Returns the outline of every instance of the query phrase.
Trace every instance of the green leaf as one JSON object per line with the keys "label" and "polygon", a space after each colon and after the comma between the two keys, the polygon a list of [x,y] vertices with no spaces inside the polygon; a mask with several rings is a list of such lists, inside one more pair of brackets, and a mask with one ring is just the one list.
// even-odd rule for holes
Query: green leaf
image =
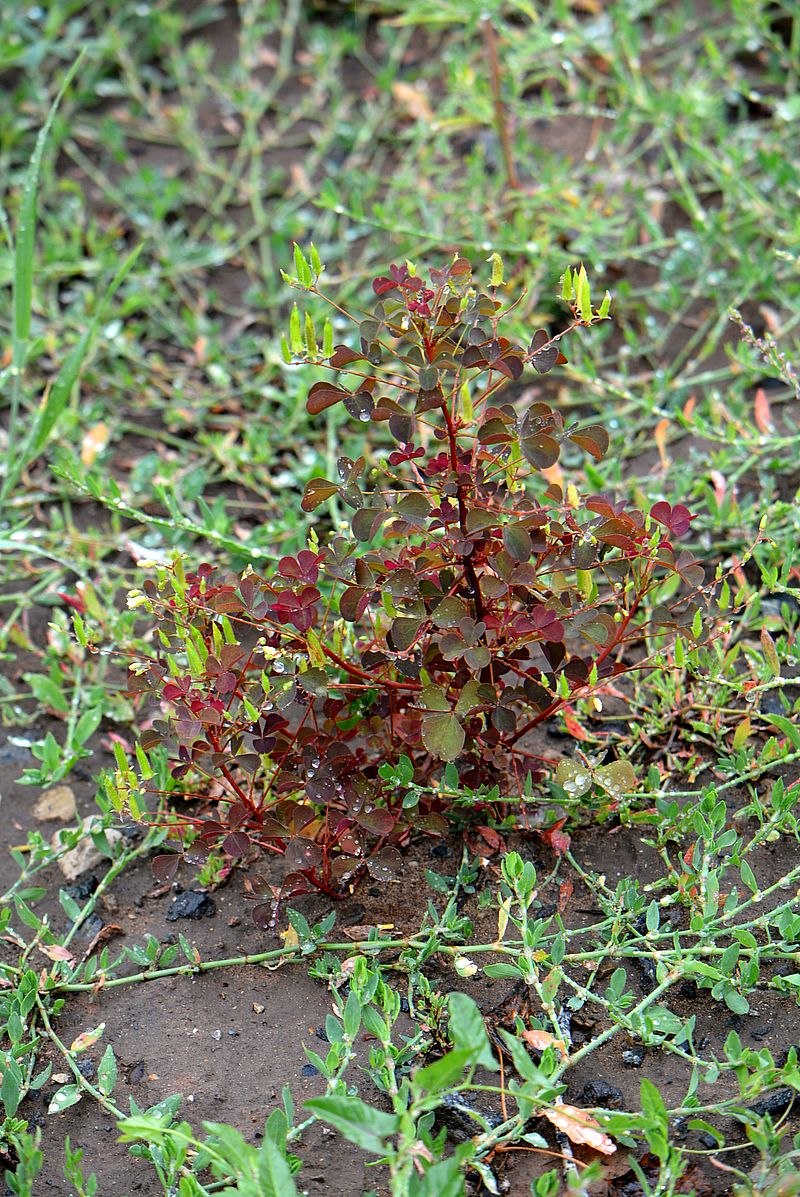
{"label": "green leaf", "polygon": [[340,1095],[330,1095],[306,1100],[305,1108],[336,1128],[346,1139],[365,1150],[378,1155],[386,1154],[386,1140],[398,1132],[400,1125],[399,1117],[371,1107],[356,1097]]}
{"label": "green leaf", "polygon": [[591,789],[593,782],[592,774],[587,767],[579,762],[565,759],[559,762],[554,779],[556,784],[566,791],[570,797],[578,798],[583,796]]}
{"label": "green leaf", "polygon": [[14,1058],[9,1054],[3,1053],[2,1078],[0,1085],[0,1097],[8,1117],[13,1117],[19,1105],[22,1085],[22,1076],[19,1066]]}
{"label": "green leaf", "polygon": [[797,723],[783,715],[775,714],[767,714],[765,717],[771,722],[787,737],[794,748],[800,751],[800,727]]}
{"label": "green leaf", "polygon": [[474,1146],[471,1142],[457,1146],[455,1154],[433,1164],[425,1173],[423,1177],[413,1176],[409,1190],[409,1197],[463,1197],[465,1190],[465,1181],[462,1168],[463,1161],[474,1153]]}
{"label": "green leaf", "polygon": [[97,1070],[98,1082],[98,1087],[103,1094],[108,1096],[112,1093],[116,1083],[117,1077],[117,1064],[112,1046],[109,1043],[106,1048]]}
{"label": "green leaf", "polygon": [[31,321],[38,184],[44,150],[57,110],[64,95],[82,62],[85,50],[68,71],[38,135],[30,162],[25,175],[16,236],[13,288],[13,329],[14,363],[19,370],[23,367]]}
{"label": "green leaf", "polygon": [[627,761],[619,760],[607,765],[602,766],[595,770],[595,779],[612,798],[619,799],[636,790],[638,783],[636,773],[632,765]]}
{"label": "green leaf", "polygon": [[102,709],[99,707],[87,709],[79,719],[75,729],[74,738],[79,745],[84,745],[87,740],[92,736],[99,726],[102,716]]}
{"label": "green leaf", "polygon": [[743,861],[740,866],[740,874],[742,881],[753,894],[758,893],[758,884],[752,869],[747,861]]}
{"label": "green leaf", "polygon": [[68,713],[70,709],[70,704],[60,688],[51,678],[41,674],[25,674],[23,676],[35,697],[42,705],[60,713]]}
{"label": "green leaf", "polygon": [[746,997],[742,994],[732,989],[727,989],[724,994],[724,1001],[726,1005],[734,1014],[743,1015],[748,1013],[750,1009],[749,1003]]}
{"label": "green leaf", "polygon": [[654,898],[649,905],[646,914],[646,927],[649,932],[654,932],[658,930],[660,919],[660,912],[658,903]]}
{"label": "green leaf", "polygon": [[461,1048],[449,1052],[438,1060],[431,1064],[418,1070],[413,1074],[412,1081],[414,1088],[438,1093],[450,1088],[462,1079],[467,1068],[473,1063],[471,1050],[467,1048]]}
{"label": "green leaf", "polygon": [[48,1107],[48,1113],[53,1114],[58,1114],[80,1101],[82,1095],[82,1091],[78,1085],[73,1084],[69,1084],[61,1087],[53,1096]]}
{"label": "green leaf", "polygon": [[431,713],[424,717],[422,727],[422,738],[427,749],[437,758],[447,761],[453,761],[461,754],[465,741],[465,732],[454,713]]}
{"label": "green leaf", "polygon": [[297,1197],[297,1191],[288,1162],[272,1138],[265,1138],[258,1154],[258,1189],[259,1197]]}
{"label": "green leaf", "polygon": [[660,1093],[656,1086],[647,1079],[643,1079],[640,1084],[640,1096],[643,1113],[650,1119],[658,1123],[666,1122],[667,1114],[666,1106]]}
{"label": "green leaf", "polygon": [[493,1054],[483,1018],[475,1001],[463,992],[455,991],[448,994],[449,1029],[450,1037],[456,1049],[462,1049],[471,1052],[473,1064],[483,1066],[492,1071],[497,1071],[498,1067]]}
{"label": "green leaf", "polygon": [[361,1003],[355,991],[351,989],[344,1010],[343,1019],[345,1031],[349,1039],[353,1041],[357,1035],[361,1025]]}

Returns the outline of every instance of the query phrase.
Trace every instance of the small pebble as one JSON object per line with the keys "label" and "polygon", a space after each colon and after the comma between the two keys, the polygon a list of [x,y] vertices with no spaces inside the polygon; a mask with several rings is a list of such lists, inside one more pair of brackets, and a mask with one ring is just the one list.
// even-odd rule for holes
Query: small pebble
{"label": "small pebble", "polygon": [[80,881],[74,884],[63,887],[65,893],[78,902],[85,902],[96,890],[99,884],[98,879],[95,874],[89,874]]}
{"label": "small pebble", "polygon": [[619,1088],[600,1079],[587,1082],[582,1091],[581,1096],[582,1102],[588,1106],[618,1107],[622,1104],[623,1094]]}
{"label": "small pebble", "polygon": [[171,903],[165,916],[168,921],[175,921],[179,919],[192,919],[197,920],[215,915],[216,907],[214,901],[208,894],[191,890],[186,890],[176,896]]}

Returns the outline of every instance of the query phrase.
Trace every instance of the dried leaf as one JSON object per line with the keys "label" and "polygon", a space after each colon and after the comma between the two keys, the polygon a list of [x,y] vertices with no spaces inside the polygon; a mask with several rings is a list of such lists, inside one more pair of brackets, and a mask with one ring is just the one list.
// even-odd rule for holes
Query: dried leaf
{"label": "dried leaf", "polygon": [[665,418],[657,423],[654,430],[654,437],[658,451],[661,465],[663,470],[667,470],[671,464],[671,460],[666,450],[667,440],[667,436],[670,424],[669,419]]}
{"label": "dried leaf", "polygon": [[54,961],[65,961],[72,964],[75,958],[69,950],[60,945],[57,944],[53,945],[39,945],[40,950],[50,959]]}
{"label": "dried leaf", "polygon": [[594,1150],[609,1156],[617,1151],[617,1145],[600,1128],[599,1123],[582,1109],[565,1104],[542,1111],[542,1115],[567,1137],[574,1144],[588,1146]]}
{"label": "dried leaf", "polygon": [[427,96],[419,87],[405,81],[399,80],[392,83],[392,92],[395,99],[402,108],[414,119],[431,123],[434,119],[434,114]]}
{"label": "dried leaf", "polygon": [[367,940],[371,931],[375,929],[381,932],[390,931],[394,929],[394,924],[358,924],[342,929],[342,933],[349,939],[353,941],[358,941]]}
{"label": "dried leaf", "polygon": [[81,462],[88,467],[93,465],[97,457],[106,447],[109,441],[110,433],[108,426],[101,421],[88,430],[84,436],[81,448]]}
{"label": "dried leaf", "polygon": [[755,392],[754,403],[754,419],[759,431],[765,434],[771,433],[774,429],[770,406],[766,393],[761,387]]}
{"label": "dried leaf", "polygon": [[103,1034],[105,1029],[105,1023],[101,1023],[95,1028],[82,1033],[75,1038],[70,1046],[70,1052],[76,1054],[85,1050],[91,1046],[99,1040]]}
{"label": "dried leaf", "polygon": [[563,1055],[566,1055],[566,1046],[563,1040],[556,1039],[554,1035],[544,1030],[536,1029],[523,1030],[520,1034],[523,1040],[536,1050],[540,1051],[544,1051],[547,1047],[552,1046]]}

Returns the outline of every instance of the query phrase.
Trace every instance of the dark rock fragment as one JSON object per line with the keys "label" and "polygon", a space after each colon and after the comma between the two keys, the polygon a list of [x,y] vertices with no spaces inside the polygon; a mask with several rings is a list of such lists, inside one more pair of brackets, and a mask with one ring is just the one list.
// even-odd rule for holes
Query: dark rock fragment
{"label": "dark rock fragment", "polygon": [[588,1106],[600,1106],[608,1108],[618,1108],[622,1105],[623,1096],[622,1091],[617,1087],[601,1079],[590,1081],[584,1086],[580,1098],[581,1102]]}
{"label": "dark rock fragment", "polygon": [[185,890],[174,898],[166,914],[166,919],[171,922],[180,919],[192,919],[197,920],[215,915],[216,907],[214,901],[207,893],[190,890]]}

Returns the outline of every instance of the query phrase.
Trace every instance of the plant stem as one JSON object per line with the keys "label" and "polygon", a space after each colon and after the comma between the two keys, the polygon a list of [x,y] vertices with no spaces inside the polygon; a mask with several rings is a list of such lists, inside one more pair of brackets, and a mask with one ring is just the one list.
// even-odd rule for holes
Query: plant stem
{"label": "plant stem", "polygon": [[486,17],[480,22],[490,70],[490,80],[494,106],[495,128],[500,144],[509,188],[520,191],[520,184],[513,157],[507,111],[502,95],[502,80],[496,33],[490,17]]}

